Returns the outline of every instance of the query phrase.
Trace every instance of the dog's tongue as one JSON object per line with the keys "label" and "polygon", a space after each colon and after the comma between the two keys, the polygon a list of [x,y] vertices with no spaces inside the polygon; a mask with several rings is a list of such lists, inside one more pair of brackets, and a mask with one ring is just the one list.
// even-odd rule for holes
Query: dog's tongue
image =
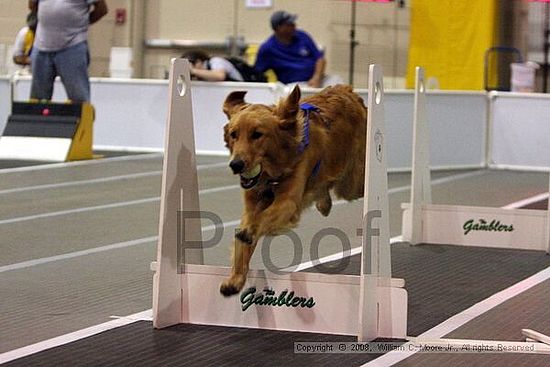
{"label": "dog's tongue", "polygon": [[241,174],[242,177],[246,179],[250,179],[255,177],[259,175],[261,172],[261,165],[259,164],[253,168]]}

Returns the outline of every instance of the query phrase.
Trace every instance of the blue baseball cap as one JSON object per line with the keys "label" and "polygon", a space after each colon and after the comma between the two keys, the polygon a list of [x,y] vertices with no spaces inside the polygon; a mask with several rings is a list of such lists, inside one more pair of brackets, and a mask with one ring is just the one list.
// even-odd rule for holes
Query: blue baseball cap
{"label": "blue baseball cap", "polygon": [[279,26],[283,24],[290,24],[295,25],[295,22],[298,16],[294,14],[291,14],[285,11],[277,11],[272,14],[271,19],[271,25],[273,30],[274,30]]}

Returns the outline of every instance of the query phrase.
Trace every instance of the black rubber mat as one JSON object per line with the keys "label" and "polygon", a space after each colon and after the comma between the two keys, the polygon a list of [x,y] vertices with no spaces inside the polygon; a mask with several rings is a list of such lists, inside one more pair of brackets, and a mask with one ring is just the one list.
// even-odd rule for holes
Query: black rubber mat
{"label": "black rubber mat", "polygon": [[413,246],[406,244],[400,244],[397,249],[401,248],[406,251],[393,251],[394,276],[404,278],[409,295],[409,322],[408,331],[409,335],[418,335],[478,302],[550,266],[550,256],[544,252],[452,246],[428,245]]}
{"label": "black rubber mat", "polygon": [[[180,325],[162,330],[153,330],[150,322],[139,322],[7,363],[6,366],[327,366],[358,366],[380,355],[362,354],[294,354],[292,342],[305,341],[355,341],[354,337],[326,335],[190,325]],[[550,256],[540,252],[428,245],[411,246],[405,243],[393,245],[392,255],[394,276],[406,279],[406,287],[409,293],[409,335],[418,335],[468,307],[517,282],[550,266]],[[359,272],[359,256],[351,257],[345,272],[352,274]]]}
{"label": "black rubber mat", "polygon": [[[405,286],[409,296],[408,335],[417,336],[467,308],[497,292],[506,288],[550,266],[550,256],[543,252],[442,245],[420,245],[412,246],[407,243],[392,244],[392,271],[394,277],[405,279]],[[349,264],[343,272],[349,274],[360,274],[360,255],[349,258]],[[329,268],[331,264],[327,264],[323,269]]]}
{"label": "black rubber mat", "polygon": [[547,210],[548,208],[548,200],[546,199],[547,200],[543,200],[533,203],[532,203],[522,208],[524,209],[528,209]]}
{"label": "black rubber mat", "polygon": [[10,367],[21,366],[72,366],[77,367],[107,366],[152,367],[191,366],[195,367],[210,366],[348,366],[359,365],[369,360],[368,356],[355,354],[294,354],[294,342],[305,341],[315,342],[320,341],[356,341],[354,337],[337,336],[306,333],[284,332],[249,329],[191,325],[180,325],[160,330],[153,330],[151,322],[142,321],[97,335],[5,364]]}
{"label": "black rubber mat", "polygon": [[[532,329],[550,335],[550,280],[546,281],[535,286],[492,309],[449,334],[447,338],[482,340],[489,340],[524,341],[524,337],[520,331],[525,328]],[[454,366],[503,366],[548,367],[550,363],[550,355],[538,355],[507,353],[474,353],[470,354],[424,353],[415,355],[396,365],[400,367],[419,366],[430,366],[438,367],[443,365]]]}

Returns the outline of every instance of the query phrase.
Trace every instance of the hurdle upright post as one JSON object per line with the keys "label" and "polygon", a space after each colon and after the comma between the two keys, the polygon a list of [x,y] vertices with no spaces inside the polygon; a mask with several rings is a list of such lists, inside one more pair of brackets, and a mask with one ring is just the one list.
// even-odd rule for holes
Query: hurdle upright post
{"label": "hurdle upright post", "polygon": [[194,137],[190,72],[188,61],[183,59],[172,59],[169,80],[169,104],[165,142],[161,193],[157,261],[151,265],[155,272],[153,286],[153,324],[156,329],[180,323],[183,319],[182,280],[181,274],[185,262],[203,264],[202,248],[184,249],[183,239],[192,239],[199,244],[201,240],[201,226],[198,218],[193,220],[186,220],[182,213],[199,213],[199,199]]}
{"label": "hurdle upright post", "polygon": [[411,174],[412,176],[411,199],[410,198],[411,206],[410,210],[409,223],[404,223],[408,228],[408,233],[404,229],[403,238],[414,245],[423,242],[423,226],[424,217],[422,211],[422,205],[431,203],[431,181],[429,165],[429,131],[426,104],[426,95],[424,75],[424,70],[420,67],[416,67],[413,121],[413,141],[412,164]]}
{"label": "hurdle upright post", "polygon": [[[378,322],[380,318],[376,295],[380,286],[384,281],[391,282],[391,257],[389,235],[389,213],[387,188],[386,144],[385,139],[383,97],[384,99],[382,71],[380,65],[370,65],[369,73],[367,130],[366,143],[365,178],[363,218],[361,280],[359,306],[359,341],[369,341],[379,337]],[[378,226],[373,225],[377,222]]]}

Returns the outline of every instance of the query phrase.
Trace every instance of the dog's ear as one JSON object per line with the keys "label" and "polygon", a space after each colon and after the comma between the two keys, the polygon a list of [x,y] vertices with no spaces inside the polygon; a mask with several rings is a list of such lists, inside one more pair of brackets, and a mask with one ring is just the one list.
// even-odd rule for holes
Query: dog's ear
{"label": "dog's ear", "polygon": [[242,109],[242,107],[247,105],[244,100],[244,96],[246,95],[247,91],[234,91],[229,94],[226,98],[223,105],[223,111],[230,120],[232,115]]}
{"label": "dog's ear", "polygon": [[300,89],[298,85],[296,85],[291,92],[288,97],[277,106],[277,114],[281,121],[280,125],[283,130],[289,130],[295,128],[297,120],[297,116],[299,109],[299,102],[301,97],[301,93]]}

